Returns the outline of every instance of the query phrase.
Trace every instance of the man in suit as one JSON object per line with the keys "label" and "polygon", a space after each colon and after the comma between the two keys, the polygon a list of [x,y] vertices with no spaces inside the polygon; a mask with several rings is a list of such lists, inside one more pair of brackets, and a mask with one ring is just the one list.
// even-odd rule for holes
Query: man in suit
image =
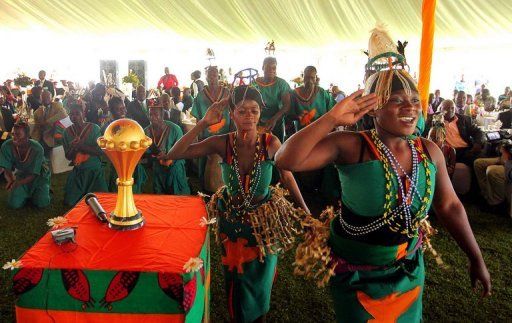
{"label": "man in suit", "polygon": [[136,99],[128,104],[127,109],[127,117],[132,119],[136,121],[140,124],[142,128],[146,128],[149,124],[148,111],[146,96],[146,91],[143,85],[139,85],[136,90]]}
{"label": "man in suit", "polygon": [[45,89],[42,94],[42,105],[34,111],[34,126],[32,130],[31,137],[42,145],[44,149],[45,156],[49,156],[49,153],[55,145],[55,124],[59,121],[67,117],[67,113],[60,102],[52,102],[51,92]]}
{"label": "man in suit", "polygon": [[510,103],[510,108],[506,111],[499,113],[498,118],[499,122],[500,120],[502,124],[501,129],[508,129],[512,128],[512,97],[509,99]]}
{"label": "man in suit", "polygon": [[55,91],[53,83],[50,81],[45,79],[46,77],[46,72],[43,70],[41,70],[38,75],[39,78],[40,79],[35,82],[35,86],[41,86],[43,90],[48,90],[52,96],[53,98],[55,95]]}
{"label": "man in suit", "polygon": [[467,98],[466,93],[463,91],[458,91],[455,97],[455,103],[456,113],[462,115],[471,116],[471,111],[470,106],[466,104]]}
{"label": "man in suit", "polygon": [[444,100],[441,96],[440,98],[440,90],[438,89],[436,90],[435,91],[435,95],[434,99],[432,103],[432,108],[434,112],[439,112],[439,110],[438,108]]}
{"label": "man in suit", "polygon": [[456,149],[456,161],[472,166],[475,159],[478,158],[482,151],[483,146],[485,143],[485,137],[483,132],[473,123],[471,118],[467,116],[455,113],[455,103],[451,100],[444,100],[440,106],[440,111],[444,114],[444,118],[446,133],[446,140],[450,146]]}

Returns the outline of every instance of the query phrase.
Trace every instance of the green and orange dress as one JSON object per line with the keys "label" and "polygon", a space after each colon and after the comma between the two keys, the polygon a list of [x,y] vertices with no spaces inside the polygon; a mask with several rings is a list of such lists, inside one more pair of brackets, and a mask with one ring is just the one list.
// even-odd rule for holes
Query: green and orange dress
{"label": "green and orange dress", "polygon": [[[209,86],[205,86],[204,88],[194,99],[191,113],[198,121],[204,118],[209,107],[214,103],[223,99],[229,95],[229,90],[226,88],[219,85],[219,92],[215,98]],[[199,141],[206,139],[212,136],[226,134],[230,131],[231,121],[229,114],[229,109],[224,109],[221,121],[219,123],[211,125],[200,134]],[[202,157],[198,159],[198,176],[202,186],[204,184],[204,174],[208,157]]]}
{"label": "green and orange dress", "polygon": [[[268,158],[267,149],[272,134],[259,134],[257,147],[255,151],[255,161],[252,172],[241,179],[238,169],[238,162],[236,150],[236,138],[233,132],[226,136],[226,159],[221,163],[222,177],[225,185],[214,194],[208,206],[210,217],[215,216],[218,220],[217,238],[222,245],[222,260],[229,311],[232,320],[239,322],[252,322],[268,312],[270,305],[270,297],[276,271],[278,254],[290,248],[299,232],[298,223],[306,213],[300,209],[296,209],[285,197],[286,192],[282,188],[270,186],[272,175],[273,161]],[[254,203],[249,199],[250,204],[233,202],[234,198],[244,194],[251,197],[263,197],[259,202]]]}
{"label": "green and orange dress", "polygon": [[[366,322],[370,320],[397,322],[420,322],[422,317],[422,296],[425,273],[423,258],[422,242],[427,239],[426,234],[429,229],[426,217],[434,194],[436,167],[429,158],[420,138],[410,139],[409,143],[416,151],[418,159],[415,185],[410,182],[412,178],[397,178],[390,162],[386,157],[383,145],[373,132],[361,133],[362,145],[360,163],[337,166],[342,188],[342,210],[336,214],[330,210],[323,213],[320,219],[310,218],[303,223],[313,229],[305,237],[305,242],[298,247],[296,257],[296,274],[320,278],[319,286],[329,282],[338,322]],[[367,146],[373,158],[368,161],[362,161],[363,153]],[[410,211],[409,216],[402,212],[396,212],[399,205],[407,205]],[[403,202],[400,186],[405,187],[405,191],[412,192]],[[311,250],[322,250],[315,253]]]}
{"label": "green and orange dress", "polygon": [[85,122],[80,133],[72,125],[65,130],[63,138],[63,144],[65,152],[71,149],[74,140],[78,138],[84,144],[90,147],[93,147],[98,150],[98,155],[91,155],[81,152],[77,152],[72,161],[73,169],[69,174],[65,186],[64,203],[69,206],[73,206],[86,194],[90,192],[104,192],[108,191],[107,185],[105,180],[100,157],[99,156],[103,153],[97,144],[97,140],[101,134],[100,127],[92,123]]}
{"label": "green and orange dress", "polygon": [[[331,110],[336,103],[332,96],[324,89],[318,86],[312,88],[310,93],[304,93],[304,86],[294,89],[291,93],[291,110],[297,130],[303,129]],[[301,189],[309,190],[318,188],[323,198],[327,200],[339,199],[341,193],[339,189],[340,185],[334,165],[330,164],[323,169],[295,174],[297,179],[300,184]],[[312,179],[313,183],[308,185]],[[309,176],[310,180],[306,180]]]}
{"label": "green and orange dress", "polygon": [[[259,125],[262,126],[283,108],[282,97],[285,94],[290,92],[290,86],[283,78],[276,77],[271,83],[264,83],[262,79],[257,78],[253,84],[260,92],[265,105],[262,110]],[[285,137],[284,116],[282,119],[277,121],[275,126],[272,132],[278,137],[281,142],[284,142]]]}

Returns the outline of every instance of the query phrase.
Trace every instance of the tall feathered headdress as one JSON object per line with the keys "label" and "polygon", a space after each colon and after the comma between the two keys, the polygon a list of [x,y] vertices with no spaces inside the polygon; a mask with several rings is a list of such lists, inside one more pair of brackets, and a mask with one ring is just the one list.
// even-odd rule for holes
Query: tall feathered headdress
{"label": "tall feathered headdress", "polygon": [[399,41],[398,45],[393,41],[385,27],[383,25],[379,25],[371,31],[368,47],[368,51],[364,51],[368,56],[368,61],[365,67],[365,88],[364,95],[375,92],[378,98],[378,108],[380,108],[388,101],[393,89],[393,80],[397,81],[410,96],[413,91],[417,91],[416,83],[406,70],[407,64],[404,54],[407,41],[403,43]]}

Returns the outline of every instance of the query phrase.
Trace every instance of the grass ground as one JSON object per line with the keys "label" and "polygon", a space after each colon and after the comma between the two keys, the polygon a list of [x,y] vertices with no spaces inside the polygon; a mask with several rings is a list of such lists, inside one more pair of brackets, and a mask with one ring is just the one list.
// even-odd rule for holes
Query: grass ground
{"label": "grass ground", "polygon": [[[446,269],[440,269],[428,255],[426,258],[427,274],[424,298],[424,319],[428,322],[503,322],[512,320],[512,220],[508,217],[480,212],[473,202],[468,200],[465,204],[474,231],[483,253],[493,280],[493,294],[491,298],[481,301],[472,291],[469,285],[466,259],[454,242],[442,228],[434,240],[435,247],[442,255],[444,260],[450,267]],[[293,253],[287,253],[280,261],[278,278],[273,292],[270,312],[268,318],[268,322],[289,322],[300,319],[301,323],[312,322],[331,322],[335,319],[327,289],[319,289],[312,283],[292,275]],[[64,186],[66,175],[57,175],[52,177],[53,201],[52,206],[42,211],[31,207],[16,211],[6,209],[6,191],[0,189],[0,265],[13,258],[17,259],[47,231],[46,220],[52,217],[63,215],[68,209],[62,205]],[[223,322],[227,319],[226,302],[223,291],[223,283],[218,248],[212,244],[212,294],[211,314],[212,322]],[[10,271],[0,271],[0,323],[14,321],[14,296],[10,293],[11,275]],[[315,210],[320,208],[318,202],[305,196]],[[197,188],[196,181],[192,180],[192,186]],[[149,183],[144,190],[149,191]],[[434,221],[434,226],[439,227]]]}

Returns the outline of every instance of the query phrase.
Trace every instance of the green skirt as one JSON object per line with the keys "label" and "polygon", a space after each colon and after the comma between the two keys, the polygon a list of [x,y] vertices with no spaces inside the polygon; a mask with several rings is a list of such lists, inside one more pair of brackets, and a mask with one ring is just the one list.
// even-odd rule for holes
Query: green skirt
{"label": "green skirt", "polygon": [[305,215],[304,211],[297,209],[285,198],[288,192],[278,187],[271,187],[268,196],[247,212],[240,215],[230,208],[226,187],[221,187],[212,197],[208,205],[208,211],[210,218],[214,217],[218,218],[218,231],[217,240],[221,243],[222,253],[222,260],[229,311],[231,319],[236,322],[252,322],[269,312],[272,286],[276,275],[278,255],[292,247],[296,236],[300,234],[299,219]]}
{"label": "green skirt", "polygon": [[271,292],[277,268],[277,254],[267,254],[260,262],[259,257],[260,257],[259,250],[250,225],[239,222],[232,223],[221,217],[219,221],[218,233],[221,241],[222,255],[222,262],[225,281],[225,289],[228,301],[228,309],[231,319],[236,322],[252,322],[269,312],[270,304]]}
{"label": "green skirt", "polygon": [[162,166],[157,162],[153,162],[153,190],[155,194],[191,195],[191,193],[186,174],[185,165],[185,160],[178,160],[169,166]]}
{"label": "green skirt", "polygon": [[340,271],[340,264],[335,271],[335,275],[330,280],[330,290],[334,304],[337,322],[380,322],[420,322],[422,318],[422,297],[425,273],[423,258],[423,251],[418,246],[418,238],[412,239],[404,249],[403,256],[396,256],[399,254],[397,246],[378,246],[355,241],[349,241],[337,235],[331,227],[329,242],[333,255],[333,260],[345,264],[356,264],[346,266]]}
{"label": "green skirt", "polygon": [[65,187],[64,202],[66,205],[71,206],[75,205],[84,195],[90,192],[107,192],[108,190],[103,171],[100,163],[95,163],[90,165],[74,167],[68,176]]}

